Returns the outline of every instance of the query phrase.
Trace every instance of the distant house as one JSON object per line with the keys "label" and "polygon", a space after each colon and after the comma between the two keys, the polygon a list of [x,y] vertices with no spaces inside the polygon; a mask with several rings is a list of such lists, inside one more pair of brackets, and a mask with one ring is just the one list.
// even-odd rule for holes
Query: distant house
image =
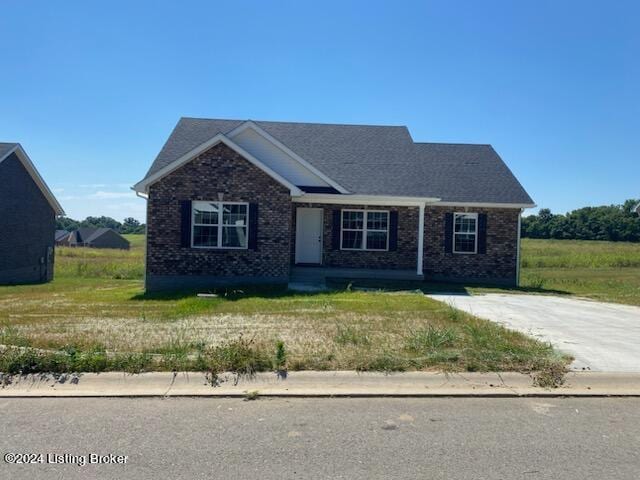
{"label": "distant house", "polygon": [[56,216],[63,215],[64,211],[36,169],[34,165],[20,144],[16,143],[0,143],[0,229],[3,233],[0,237],[0,284],[36,283],[49,281],[53,278],[54,268],[54,240]]}
{"label": "distant house", "polygon": [[55,233],[55,241],[56,245],[64,241],[65,238],[68,237],[71,232],[66,230],[56,230]]}
{"label": "distant house", "polygon": [[639,216],[640,214],[640,202],[637,206],[636,204],[635,211]]}
{"label": "distant house", "polygon": [[95,228],[83,227],[64,236],[55,242],[60,246],[101,248],[124,249],[130,249],[130,243],[117,232],[110,228]]}

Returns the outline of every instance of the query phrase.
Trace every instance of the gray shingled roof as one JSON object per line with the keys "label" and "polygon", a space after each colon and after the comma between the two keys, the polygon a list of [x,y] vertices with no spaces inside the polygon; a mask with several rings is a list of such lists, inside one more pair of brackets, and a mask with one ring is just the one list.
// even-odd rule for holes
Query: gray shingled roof
{"label": "gray shingled roof", "polygon": [[4,157],[8,152],[18,145],[17,143],[8,143],[0,142],[0,159]]}
{"label": "gray shingled roof", "polygon": [[[326,175],[354,194],[429,197],[437,197],[448,202],[471,202],[533,204],[532,200],[495,151],[490,145],[414,143],[407,128],[403,126],[380,126],[254,121],[255,123]],[[148,172],[146,178],[219,133],[227,134],[245,120],[229,120],[181,118]]]}

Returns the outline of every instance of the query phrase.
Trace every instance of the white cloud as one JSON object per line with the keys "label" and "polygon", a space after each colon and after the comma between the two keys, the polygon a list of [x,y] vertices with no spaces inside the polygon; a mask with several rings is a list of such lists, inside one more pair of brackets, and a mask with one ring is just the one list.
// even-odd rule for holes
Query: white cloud
{"label": "white cloud", "polygon": [[87,196],[87,198],[98,199],[108,199],[129,198],[133,198],[135,195],[133,191],[127,192],[120,192],[102,191],[98,191]]}

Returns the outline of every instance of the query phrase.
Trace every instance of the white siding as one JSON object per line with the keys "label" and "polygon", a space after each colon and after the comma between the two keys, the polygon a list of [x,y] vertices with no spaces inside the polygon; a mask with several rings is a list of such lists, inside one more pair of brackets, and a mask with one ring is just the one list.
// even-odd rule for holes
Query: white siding
{"label": "white siding", "polygon": [[251,128],[248,128],[243,131],[232,138],[233,142],[237,144],[284,178],[295,185],[300,186],[329,186],[329,184],[303,166],[296,160],[274,145]]}

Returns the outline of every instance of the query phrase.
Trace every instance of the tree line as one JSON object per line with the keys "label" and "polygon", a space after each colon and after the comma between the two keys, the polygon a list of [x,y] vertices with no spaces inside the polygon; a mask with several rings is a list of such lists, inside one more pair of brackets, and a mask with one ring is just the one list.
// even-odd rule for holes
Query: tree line
{"label": "tree line", "polygon": [[56,222],[56,229],[63,230],[72,231],[82,227],[101,228],[110,228],[121,234],[141,234],[145,233],[145,224],[140,223],[139,221],[132,217],[125,218],[122,223],[110,217],[103,216],[97,217],[90,216],[80,221],[65,217],[58,218]]}
{"label": "tree line", "polygon": [[522,237],[538,238],[621,241],[640,242],[640,219],[634,208],[640,203],[639,199],[628,199],[624,204],[581,208],[565,214],[554,214],[548,209],[541,209],[537,215],[532,215],[522,218],[522,226],[521,231]]}

